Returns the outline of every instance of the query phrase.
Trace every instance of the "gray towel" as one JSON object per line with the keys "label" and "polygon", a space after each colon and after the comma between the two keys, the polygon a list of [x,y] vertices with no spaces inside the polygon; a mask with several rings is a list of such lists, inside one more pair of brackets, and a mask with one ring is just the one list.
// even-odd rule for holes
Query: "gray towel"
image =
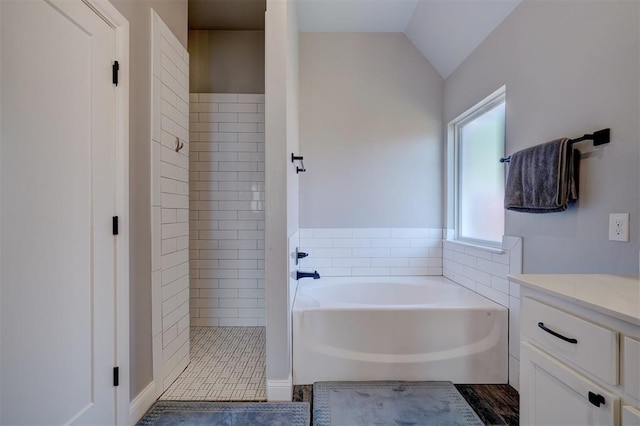
{"label": "gray towel", "polygon": [[505,209],[529,213],[548,213],[565,211],[568,207],[568,202],[577,200],[578,196],[577,174],[578,170],[577,164],[579,152],[573,149],[568,143],[569,139],[565,138],[549,142],[520,151],[513,154],[510,161],[505,196]]}

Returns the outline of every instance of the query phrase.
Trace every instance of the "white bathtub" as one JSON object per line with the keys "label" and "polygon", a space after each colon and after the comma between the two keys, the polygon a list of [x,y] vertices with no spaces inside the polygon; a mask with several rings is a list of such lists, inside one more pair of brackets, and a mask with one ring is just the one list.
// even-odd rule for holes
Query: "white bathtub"
{"label": "white bathtub", "polygon": [[443,277],[342,277],[300,281],[293,307],[293,384],[310,384],[317,381],[412,380],[447,380],[456,383],[508,383],[508,313],[507,309]]}

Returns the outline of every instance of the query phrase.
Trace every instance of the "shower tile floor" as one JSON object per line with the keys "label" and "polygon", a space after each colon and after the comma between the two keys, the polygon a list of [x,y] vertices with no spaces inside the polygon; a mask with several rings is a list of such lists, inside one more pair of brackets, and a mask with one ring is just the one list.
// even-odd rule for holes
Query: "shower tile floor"
{"label": "shower tile floor", "polygon": [[161,396],[160,400],[247,401],[266,401],[265,348],[265,327],[190,327],[190,362],[188,366]]}

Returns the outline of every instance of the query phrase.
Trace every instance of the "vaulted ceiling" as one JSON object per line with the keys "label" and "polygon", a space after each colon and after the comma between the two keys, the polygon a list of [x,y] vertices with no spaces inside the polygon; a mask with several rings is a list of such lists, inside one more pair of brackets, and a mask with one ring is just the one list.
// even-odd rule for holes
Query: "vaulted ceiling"
{"label": "vaulted ceiling", "polygon": [[444,79],[448,77],[455,68],[509,15],[522,0],[298,0],[298,22],[300,31],[307,32],[403,32],[432,64]]}
{"label": "vaulted ceiling", "polygon": [[[443,78],[447,78],[451,73],[523,0],[297,0],[299,30],[303,32],[403,32],[432,64]],[[241,30],[264,30],[264,20],[265,0],[189,0],[189,29]]]}

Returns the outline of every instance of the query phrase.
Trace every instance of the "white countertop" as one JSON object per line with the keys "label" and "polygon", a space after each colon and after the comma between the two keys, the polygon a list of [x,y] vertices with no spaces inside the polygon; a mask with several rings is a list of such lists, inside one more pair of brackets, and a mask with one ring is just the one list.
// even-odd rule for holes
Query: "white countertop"
{"label": "white countertop", "polygon": [[640,325],[640,276],[605,275],[591,274],[522,274],[508,276],[511,281],[530,288],[547,293],[601,312],[636,325]]}

